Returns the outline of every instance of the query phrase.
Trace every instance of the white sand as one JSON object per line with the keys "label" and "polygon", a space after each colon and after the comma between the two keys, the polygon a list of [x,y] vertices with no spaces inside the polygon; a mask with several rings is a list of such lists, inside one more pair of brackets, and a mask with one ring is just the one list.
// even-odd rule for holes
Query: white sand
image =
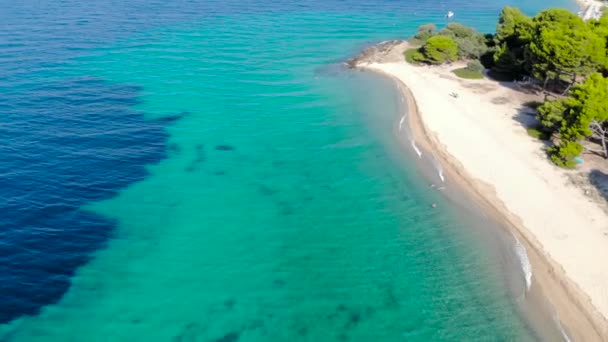
{"label": "white sand", "polygon": [[598,0],[576,0],[581,10],[578,15],[585,20],[595,19],[599,19],[602,15],[602,10],[605,5],[602,1]]}
{"label": "white sand", "polygon": [[[369,64],[364,67],[394,76],[404,83],[411,91],[417,104],[420,117],[427,131],[459,165],[466,173],[476,181],[483,196],[492,197],[503,203],[496,204],[517,217],[518,228],[531,246],[549,261],[548,272],[560,286],[566,288],[569,296],[575,297],[576,306],[588,315],[597,333],[607,338],[605,319],[608,315],[608,218],[596,203],[591,202],[581,190],[569,184],[566,171],[553,166],[544,156],[541,143],[529,137],[520,123],[514,120],[522,106],[522,93],[508,88],[490,80],[471,81],[458,79],[449,71],[455,67],[416,67],[403,62],[393,63]],[[455,91],[459,96],[453,99],[450,94]],[[554,301],[549,290],[547,296]]]}

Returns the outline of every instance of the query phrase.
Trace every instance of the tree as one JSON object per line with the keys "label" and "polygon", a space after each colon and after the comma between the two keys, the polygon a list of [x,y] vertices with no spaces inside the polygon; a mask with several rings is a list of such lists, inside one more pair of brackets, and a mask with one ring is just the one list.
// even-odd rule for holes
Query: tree
{"label": "tree", "polygon": [[494,70],[500,73],[509,74],[514,77],[518,77],[526,73],[529,67],[525,51],[532,37],[533,29],[533,22],[531,18],[522,13],[519,9],[512,7],[504,7],[500,15],[496,31],[494,38],[494,42],[497,48],[494,54]]}
{"label": "tree", "polygon": [[593,73],[584,82],[573,87],[571,91],[568,105],[571,109],[566,112],[565,119],[562,130],[564,135],[567,139],[574,140],[592,136],[600,141],[602,146],[602,154],[608,159],[608,152],[606,144],[607,139],[605,126],[608,119],[608,80],[598,73]]}
{"label": "tree", "polygon": [[583,152],[583,147],[580,143],[576,142],[568,141],[563,141],[559,145],[549,148],[548,151],[550,153],[551,159],[556,165],[570,169],[574,169],[576,166],[575,158],[579,156]]}
{"label": "tree", "polygon": [[440,31],[440,35],[449,36],[458,44],[458,54],[459,58],[470,59],[477,59],[488,50],[486,43],[486,37],[472,28],[458,23],[450,23],[444,29]]}
{"label": "tree", "polygon": [[505,6],[501,12],[497,26],[495,38],[499,43],[507,43],[510,48],[525,45],[531,41],[533,29],[533,19],[527,16],[517,8]]}
{"label": "tree", "polygon": [[413,38],[417,41],[421,43],[424,43],[431,37],[437,34],[437,28],[435,24],[430,23],[419,26],[417,33],[416,33]]}
{"label": "tree", "polygon": [[581,139],[592,137],[600,141],[604,157],[608,158],[607,142],[608,138],[608,80],[598,73],[592,73],[583,83],[573,86],[567,98],[546,102],[538,108],[539,113],[538,118],[542,125],[559,133],[561,141],[552,151],[552,159],[559,165],[568,166],[568,157],[574,157]]}
{"label": "tree", "polygon": [[600,46],[591,57],[591,62],[597,69],[601,70],[606,74],[608,70],[608,11],[597,21],[593,20],[589,21],[588,24],[591,30],[599,41]]}
{"label": "tree", "polygon": [[553,101],[546,101],[537,108],[538,113],[537,118],[541,124],[547,131],[552,132],[558,131],[561,127],[562,122],[564,118],[564,114],[567,109],[566,103],[566,99],[561,99]]}
{"label": "tree", "polygon": [[542,12],[533,19],[533,34],[528,48],[533,75],[537,78],[543,80],[545,88],[549,80],[557,81],[565,75],[570,75],[573,83],[576,79],[576,74],[585,73],[593,49],[598,49],[600,42],[581,18],[565,9],[551,9]]}
{"label": "tree", "polygon": [[425,56],[428,62],[434,64],[440,64],[457,60],[458,54],[458,46],[454,40],[450,37],[446,36],[441,36],[437,35],[432,37],[427,40],[426,44],[422,47],[422,52]]}
{"label": "tree", "polygon": [[568,109],[565,113],[560,134],[567,139],[572,140],[576,140],[591,136],[593,132],[590,127],[592,121],[601,122],[608,120],[608,80],[598,73],[592,73],[584,82],[573,87],[570,92],[566,105]]}

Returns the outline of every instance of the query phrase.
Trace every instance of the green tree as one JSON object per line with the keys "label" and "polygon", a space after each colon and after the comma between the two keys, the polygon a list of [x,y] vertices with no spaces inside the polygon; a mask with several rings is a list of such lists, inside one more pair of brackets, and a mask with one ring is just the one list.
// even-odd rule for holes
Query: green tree
{"label": "green tree", "polygon": [[437,35],[432,37],[427,40],[426,44],[422,47],[422,52],[425,56],[428,62],[434,64],[440,64],[457,60],[458,54],[458,46],[456,42],[450,37]]}
{"label": "green tree", "polygon": [[533,29],[533,22],[531,18],[522,13],[519,9],[512,7],[504,7],[500,15],[494,39],[494,43],[496,47],[494,54],[494,70],[500,73],[509,74],[516,78],[527,73],[527,69],[529,69],[529,65],[526,54],[527,47],[532,37]]}
{"label": "green tree", "polygon": [[583,146],[579,142],[565,141],[558,145],[550,148],[548,150],[552,161],[557,165],[565,168],[574,169],[576,166],[575,158],[580,156],[583,150]]}
{"label": "green tree", "polygon": [[486,42],[486,37],[472,28],[458,23],[450,23],[445,28],[440,31],[440,35],[449,36],[458,44],[458,57],[468,59],[477,59],[485,53],[488,49]]}
{"label": "green tree", "polygon": [[608,80],[598,73],[592,73],[584,82],[573,87],[570,92],[566,105],[568,109],[566,110],[560,131],[561,136],[569,140],[577,140],[591,136],[593,132],[590,126],[592,121],[603,123],[608,119]]}
{"label": "green tree", "polygon": [[423,44],[431,37],[437,34],[437,28],[435,24],[429,23],[430,24],[425,24],[418,27],[417,33],[415,34],[413,38],[415,43]]}
{"label": "green tree", "polygon": [[554,132],[560,129],[562,122],[564,119],[564,112],[568,109],[566,103],[566,99],[560,99],[553,101],[546,101],[541,105],[537,109],[538,113],[537,118],[538,120],[545,129],[550,132]]}
{"label": "green tree", "polygon": [[549,80],[558,80],[567,74],[573,83],[576,79],[576,75],[590,71],[589,66],[593,50],[600,48],[601,42],[580,17],[564,9],[551,9],[542,12],[533,19],[534,29],[528,50],[533,74],[536,78],[543,80],[545,88]]}
{"label": "green tree", "polygon": [[590,29],[596,37],[595,39],[599,39],[599,47],[596,51],[591,51],[595,53],[591,56],[591,64],[599,70],[601,70],[606,74],[608,70],[608,13],[605,13],[598,21],[593,20],[589,21],[588,25],[590,26]]}
{"label": "green tree", "polygon": [[601,153],[608,159],[607,138],[608,129],[607,125],[608,117],[608,80],[598,73],[592,73],[583,83],[573,86],[567,98],[546,102],[538,108],[540,121],[542,125],[552,130],[559,132],[561,142],[550,151],[555,162],[563,166],[572,166],[568,159],[579,154],[573,155],[578,149],[579,140],[592,137],[600,141],[602,148]]}
{"label": "green tree", "polygon": [[529,43],[532,37],[533,29],[533,19],[527,16],[517,8],[506,6],[501,12],[497,26],[495,38],[498,44],[506,43],[509,48],[521,47]]}

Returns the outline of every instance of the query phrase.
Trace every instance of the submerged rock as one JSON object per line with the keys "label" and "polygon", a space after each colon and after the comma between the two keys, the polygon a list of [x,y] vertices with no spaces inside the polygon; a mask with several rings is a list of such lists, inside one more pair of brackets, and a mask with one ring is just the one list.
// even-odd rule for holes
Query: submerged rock
{"label": "submerged rock", "polygon": [[217,342],[233,342],[238,341],[240,336],[240,332],[234,331],[236,332],[232,332],[228,333],[220,338],[215,341]]}
{"label": "submerged rock", "polygon": [[214,148],[217,150],[222,151],[232,151],[236,149],[232,146],[228,145],[218,145]]}

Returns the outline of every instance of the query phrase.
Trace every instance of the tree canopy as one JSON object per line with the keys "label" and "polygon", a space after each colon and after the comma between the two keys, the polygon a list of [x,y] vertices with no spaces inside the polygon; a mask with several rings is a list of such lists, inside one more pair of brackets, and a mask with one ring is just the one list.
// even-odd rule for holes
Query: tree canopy
{"label": "tree canopy", "polygon": [[438,34],[450,37],[455,41],[458,47],[458,57],[462,59],[479,59],[488,49],[485,36],[472,28],[458,23],[450,23]]}
{"label": "tree canopy", "polygon": [[437,33],[437,28],[435,24],[430,23],[419,26],[417,33],[416,33],[413,38],[418,42],[422,44],[424,43],[431,37]]}
{"label": "tree canopy", "polygon": [[447,36],[436,35],[428,39],[424,46],[422,48],[422,52],[428,61],[433,64],[440,64],[457,60],[458,56],[458,45],[451,37]]}
{"label": "tree canopy", "polygon": [[532,39],[533,27],[533,22],[531,18],[522,13],[519,9],[512,7],[505,7],[500,14],[494,41],[496,48],[493,57],[495,65],[494,68],[498,72],[511,75],[515,77],[525,73],[529,66],[526,59],[526,48]]}
{"label": "tree canopy", "polygon": [[412,38],[411,42],[416,45],[423,45],[415,51],[410,49],[405,55],[407,60],[413,63],[418,63],[441,64],[447,62],[452,62],[461,59],[479,59],[488,49],[486,42],[486,37],[472,28],[456,23],[451,23],[438,32],[435,24],[426,24],[419,27],[416,33]]}
{"label": "tree canopy", "polygon": [[529,47],[530,59],[532,66],[532,72],[535,77],[542,80],[546,83],[549,80],[559,80],[562,75],[573,75],[586,73],[596,51],[600,51],[604,48],[600,39],[591,31],[589,26],[578,16],[564,9],[551,9],[542,12],[533,19],[534,28]]}
{"label": "tree canopy", "polygon": [[606,126],[608,119],[608,80],[597,72],[592,74],[582,83],[575,85],[570,91],[568,97],[543,103],[538,109],[538,119],[545,128],[559,134],[560,142],[553,151],[563,163],[570,162],[562,149],[568,146],[568,154],[580,140],[593,136],[602,142],[602,154],[607,157],[606,141],[607,137]]}

